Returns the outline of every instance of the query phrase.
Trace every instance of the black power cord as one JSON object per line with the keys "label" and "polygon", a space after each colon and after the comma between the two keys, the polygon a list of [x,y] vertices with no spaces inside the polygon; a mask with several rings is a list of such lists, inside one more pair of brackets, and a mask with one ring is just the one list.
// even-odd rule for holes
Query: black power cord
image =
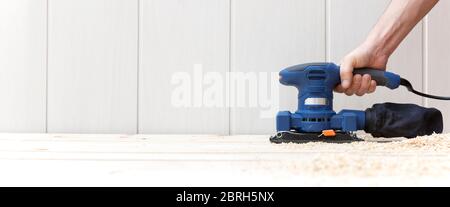
{"label": "black power cord", "polygon": [[437,96],[423,93],[418,91],[414,90],[410,82],[407,80],[403,78],[401,78],[400,82],[400,86],[401,85],[405,86],[408,90],[409,91],[420,96],[421,96],[434,99],[443,100],[450,100],[450,97]]}

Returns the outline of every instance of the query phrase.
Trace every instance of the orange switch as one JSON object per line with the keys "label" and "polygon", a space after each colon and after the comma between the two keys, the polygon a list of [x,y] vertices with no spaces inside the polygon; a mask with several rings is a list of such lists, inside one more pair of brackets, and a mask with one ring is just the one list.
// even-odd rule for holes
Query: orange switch
{"label": "orange switch", "polygon": [[322,135],[326,137],[332,137],[336,135],[335,131],[331,129],[329,130],[324,130],[322,131]]}

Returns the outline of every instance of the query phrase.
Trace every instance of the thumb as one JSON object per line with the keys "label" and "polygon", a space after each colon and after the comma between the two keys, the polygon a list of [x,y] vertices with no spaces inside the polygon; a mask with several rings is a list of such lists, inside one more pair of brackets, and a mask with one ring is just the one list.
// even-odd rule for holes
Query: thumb
{"label": "thumb", "polygon": [[341,85],[344,90],[349,88],[350,87],[353,76],[353,71],[354,67],[351,59],[347,58],[345,58],[341,64],[340,69]]}

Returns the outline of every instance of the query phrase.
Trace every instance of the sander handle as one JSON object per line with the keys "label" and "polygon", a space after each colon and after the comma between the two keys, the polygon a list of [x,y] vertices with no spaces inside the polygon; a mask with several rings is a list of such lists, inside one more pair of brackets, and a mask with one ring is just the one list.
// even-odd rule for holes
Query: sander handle
{"label": "sander handle", "polygon": [[369,74],[371,76],[372,80],[376,80],[377,86],[384,86],[391,89],[395,89],[399,87],[401,80],[400,76],[394,73],[385,71],[380,69],[377,69],[365,67],[363,68],[355,68],[353,72],[353,75],[358,74],[362,76],[365,74]]}

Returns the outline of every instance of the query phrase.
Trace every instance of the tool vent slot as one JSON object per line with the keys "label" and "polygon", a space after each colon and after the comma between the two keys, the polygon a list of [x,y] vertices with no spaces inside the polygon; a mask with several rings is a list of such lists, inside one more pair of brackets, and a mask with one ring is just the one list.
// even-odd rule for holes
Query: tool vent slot
{"label": "tool vent slot", "polygon": [[325,74],[325,71],[321,70],[312,70],[308,72],[310,73],[308,74]]}
{"label": "tool vent slot", "polygon": [[302,118],[302,121],[307,122],[329,122],[330,120],[330,118]]}
{"label": "tool vent slot", "polygon": [[309,71],[308,75],[308,79],[311,80],[324,80],[326,77],[325,71],[321,70],[312,70],[310,71]]}

